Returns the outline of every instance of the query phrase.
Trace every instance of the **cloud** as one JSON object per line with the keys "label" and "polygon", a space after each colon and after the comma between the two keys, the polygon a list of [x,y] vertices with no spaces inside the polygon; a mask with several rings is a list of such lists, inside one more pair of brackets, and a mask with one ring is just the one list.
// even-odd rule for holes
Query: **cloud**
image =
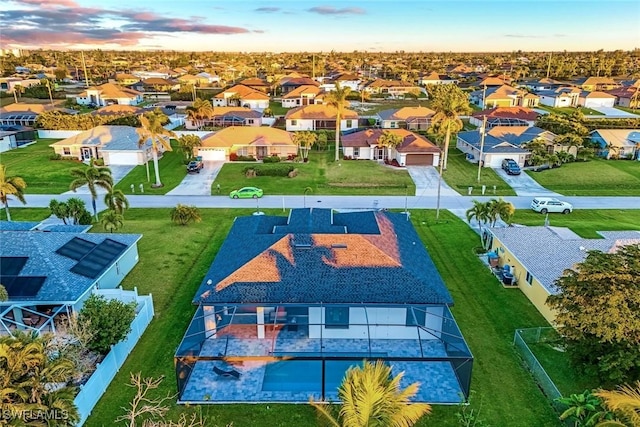
{"label": "cloud", "polygon": [[308,9],[308,12],[316,13],[322,15],[346,15],[350,14],[361,15],[367,13],[364,9],[356,7],[351,7],[339,9],[329,6],[319,6]]}
{"label": "cloud", "polygon": [[533,35],[515,34],[506,34],[502,37],[513,38],[542,38],[539,36]]}
{"label": "cloud", "polygon": [[281,8],[277,7],[260,7],[254,10],[255,12],[266,13],[273,13],[277,12],[281,10]]}
{"label": "cloud", "polygon": [[78,7],[79,5],[73,0],[45,0],[47,1],[39,0],[12,0],[13,3],[20,5],[35,6],[47,9],[49,8],[62,7]]}
{"label": "cloud", "polygon": [[559,38],[568,37],[568,35],[566,34],[553,34],[553,37]]}

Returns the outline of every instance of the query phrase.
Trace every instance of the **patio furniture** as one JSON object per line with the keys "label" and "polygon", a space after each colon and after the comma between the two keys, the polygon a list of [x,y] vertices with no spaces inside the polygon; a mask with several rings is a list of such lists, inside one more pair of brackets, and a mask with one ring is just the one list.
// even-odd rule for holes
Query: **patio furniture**
{"label": "patio furniture", "polygon": [[229,370],[225,370],[221,369],[216,366],[214,366],[213,371],[215,373],[219,376],[223,377],[228,378],[240,379],[240,372],[234,369]]}

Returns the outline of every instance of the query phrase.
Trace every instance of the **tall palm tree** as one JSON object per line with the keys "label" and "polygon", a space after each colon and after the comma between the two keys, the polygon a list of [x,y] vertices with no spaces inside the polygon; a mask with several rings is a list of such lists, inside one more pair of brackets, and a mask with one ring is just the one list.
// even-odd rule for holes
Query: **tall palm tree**
{"label": "tall palm tree", "polygon": [[481,230],[484,224],[490,221],[490,212],[489,203],[484,203],[476,200],[472,200],[473,206],[466,211],[466,218],[469,223],[474,219],[477,221]]}
{"label": "tall palm tree", "polygon": [[315,143],[319,137],[315,133],[308,131],[301,131],[299,132],[294,132],[293,139],[297,146],[297,150],[302,152],[302,156],[305,161],[308,157],[308,153],[310,149]]}
{"label": "tall palm tree", "polygon": [[112,188],[107,191],[104,198],[105,205],[110,209],[121,215],[124,213],[124,210],[129,208],[129,203],[125,195],[122,190],[116,189],[112,187]]}
{"label": "tall palm tree", "polygon": [[[380,146],[386,147],[388,149],[395,148],[403,142],[403,138],[397,134],[389,131],[383,131],[380,137],[378,138],[377,143]],[[388,152],[387,155],[388,158]]]}
{"label": "tall palm tree", "polygon": [[204,120],[211,117],[214,112],[214,110],[209,100],[204,100],[197,98],[194,102],[192,106],[187,107],[186,112],[189,119],[195,124],[198,129],[202,126]]}
{"label": "tall palm tree", "polygon": [[312,401],[311,405],[315,407],[321,417],[331,425],[337,427],[409,427],[414,425],[418,420],[431,411],[430,405],[423,403],[411,403],[410,399],[416,394],[419,388],[419,383],[413,383],[403,390],[400,386],[403,372],[392,378],[391,368],[379,360],[374,363],[365,362],[363,367],[350,367],[339,389],[339,398],[342,404],[338,417],[334,417],[326,405]]}
{"label": "tall palm tree", "polygon": [[139,137],[138,145],[142,147],[150,140],[152,148],[156,182],[152,187],[162,187],[163,185],[160,180],[158,160],[158,154],[160,147],[167,151],[173,151],[168,138],[177,138],[176,134],[173,132],[164,128],[162,124],[162,117],[152,112],[148,117],[144,115],[140,115],[141,128],[137,129]]}
{"label": "tall palm tree", "polygon": [[615,421],[604,421],[598,424],[597,427],[607,427],[620,426],[625,427],[640,426],[640,381],[636,381],[635,387],[628,385],[618,387],[618,390],[611,391],[605,390],[600,390],[594,395],[602,399],[604,406],[610,410],[612,410],[619,419]]}
{"label": "tall palm tree", "polygon": [[70,185],[70,190],[75,192],[80,187],[87,185],[91,195],[93,212],[96,222],[98,219],[97,215],[96,200],[98,196],[97,191],[98,186],[108,192],[112,190],[113,182],[111,171],[108,167],[102,167],[94,166],[93,159],[89,166],[84,168],[75,168],[70,171],[73,178],[75,178]]}
{"label": "tall palm tree", "polygon": [[109,210],[101,215],[101,223],[105,231],[112,233],[123,227],[124,223],[124,218],[121,214],[114,210]]}
{"label": "tall palm tree", "polygon": [[5,205],[5,209],[8,221],[11,221],[11,218],[8,204],[9,196],[13,196],[23,204],[27,204],[24,197],[24,191],[27,185],[23,178],[16,176],[7,176],[6,171],[6,166],[1,164],[0,165],[0,201]]}
{"label": "tall palm tree", "polygon": [[339,147],[341,124],[342,117],[344,113],[345,107],[348,103],[346,99],[351,91],[350,87],[341,87],[339,83],[336,83],[336,88],[325,96],[325,103],[330,106],[336,108],[336,122],[335,145],[335,161],[339,161]]}
{"label": "tall palm tree", "polygon": [[493,199],[488,202],[489,217],[494,227],[498,219],[498,218],[502,220],[510,226],[512,219],[515,212],[515,206],[511,203],[501,198],[499,199]]}

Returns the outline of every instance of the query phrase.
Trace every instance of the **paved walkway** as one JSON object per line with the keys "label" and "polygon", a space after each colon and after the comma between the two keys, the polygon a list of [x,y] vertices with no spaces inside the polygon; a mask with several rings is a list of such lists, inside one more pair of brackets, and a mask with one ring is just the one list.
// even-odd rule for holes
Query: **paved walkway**
{"label": "paved walkway", "polygon": [[195,173],[187,174],[180,184],[166,194],[169,196],[183,195],[199,195],[206,196],[211,195],[211,187],[213,182],[216,178],[220,170],[224,164],[222,161],[218,162],[209,161],[204,162],[204,166],[200,173]]}
{"label": "paved walkway", "polygon": [[494,168],[494,171],[510,186],[511,186],[518,196],[537,196],[560,197],[563,195],[551,191],[542,186],[536,181],[523,171],[520,175],[510,175],[500,168]]}
{"label": "paved walkway", "polygon": [[[437,196],[439,174],[435,167],[431,166],[407,166],[407,169],[416,187],[416,191],[415,196]],[[456,196],[460,194],[451,188],[444,180],[442,180],[441,187],[441,196]]]}

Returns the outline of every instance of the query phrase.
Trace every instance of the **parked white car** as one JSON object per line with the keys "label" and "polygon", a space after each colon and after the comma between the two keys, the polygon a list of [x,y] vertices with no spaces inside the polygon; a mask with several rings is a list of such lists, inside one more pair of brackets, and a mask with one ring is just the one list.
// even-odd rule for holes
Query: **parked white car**
{"label": "parked white car", "polygon": [[553,212],[567,214],[573,211],[573,207],[570,203],[564,202],[554,198],[539,197],[532,200],[531,209],[542,214],[553,213]]}

